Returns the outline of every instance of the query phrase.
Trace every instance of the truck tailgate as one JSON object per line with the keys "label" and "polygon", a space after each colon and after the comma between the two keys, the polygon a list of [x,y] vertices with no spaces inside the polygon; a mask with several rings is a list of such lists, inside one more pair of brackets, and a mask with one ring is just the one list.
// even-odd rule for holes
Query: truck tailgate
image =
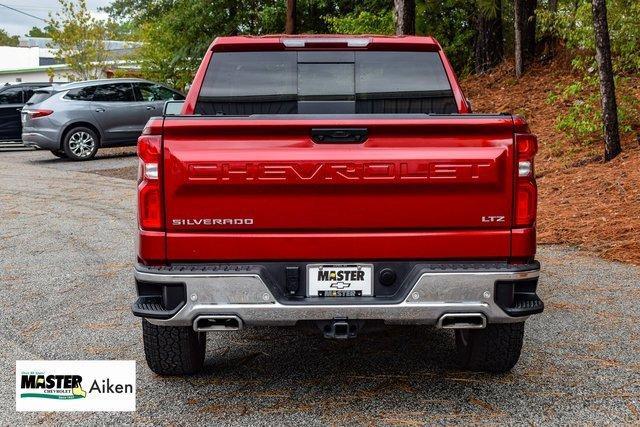
{"label": "truck tailgate", "polygon": [[[291,117],[283,118],[247,118],[177,117],[165,119],[163,133],[163,174],[168,256],[172,259],[184,260],[215,259],[345,259],[422,257],[427,258],[505,258],[509,256],[509,237],[513,203],[513,117],[461,115],[423,118],[355,118],[351,119]],[[330,129],[355,130],[367,135],[364,143],[327,143],[312,139],[312,132]],[[369,251],[366,245],[375,245],[375,251]]]}

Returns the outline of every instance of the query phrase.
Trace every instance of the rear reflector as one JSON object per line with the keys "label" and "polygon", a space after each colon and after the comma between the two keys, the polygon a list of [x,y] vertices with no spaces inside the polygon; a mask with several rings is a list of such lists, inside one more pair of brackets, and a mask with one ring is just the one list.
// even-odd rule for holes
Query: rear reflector
{"label": "rear reflector", "polygon": [[537,192],[537,188],[535,182],[522,180],[523,181],[518,182],[516,198],[516,206],[515,221],[517,226],[531,226],[535,222],[536,216]]}
{"label": "rear reflector", "polygon": [[163,206],[159,168],[161,157],[161,136],[157,135],[153,135],[143,134],[138,140],[139,171],[138,176],[138,217],[139,225],[142,230],[156,231],[160,231],[164,230]]}
{"label": "rear reflector", "polygon": [[530,227],[534,225],[536,220],[537,200],[537,189],[534,172],[534,157],[538,149],[537,139],[535,135],[529,134],[516,134],[515,137],[517,157],[517,179],[515,195],[515,206],[514,225],[521,227]]}
{"label": "rear reflector", "polygon": [[142,182],[138,188],[139,225],[141,229],[146,230],[158,231],[163,229],[161,196],[159,190],[157,182]]}

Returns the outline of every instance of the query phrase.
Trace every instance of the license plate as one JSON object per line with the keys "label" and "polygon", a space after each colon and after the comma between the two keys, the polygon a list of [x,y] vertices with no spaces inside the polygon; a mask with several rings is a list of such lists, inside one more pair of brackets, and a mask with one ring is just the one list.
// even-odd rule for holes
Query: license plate
{"label": "license plate", "polygon": [[313,297],[342,297],[369,296],[373,294],[373,266],[368,264],[331,264],[329,265],[311,265],[307,266],[307,284],[308,296]]}

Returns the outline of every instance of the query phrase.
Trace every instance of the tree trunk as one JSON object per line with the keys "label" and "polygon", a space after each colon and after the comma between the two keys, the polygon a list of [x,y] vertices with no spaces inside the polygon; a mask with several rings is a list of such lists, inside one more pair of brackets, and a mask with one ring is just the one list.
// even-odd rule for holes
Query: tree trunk
{"label": "tree trunk", "polygon": [[396,35],[415,35],[415,13],[416,9],[415,0],[394,0],[394,7],[396,22]]}
{"label": "tree trunk", "polygon": [[475,42],[475,73],[481,73],[486,72],[501,62],[503,58],[503,32],[502,19],[501,0],[494,0],[496,12],[494,16],[484,16],[481,12],[476,15],[475,20],[477,35]]}
{"label": "tree trunk", "polygon": [[524,0],[524,17],[522,41],[523,48],[523,58],[525,62],[530,62],[535,58],[536,42],[536,16],[537,0]]}
{"label": "tree trunk", "polygon": [[233,1],[229,3],[228,14],[229,12],[229,25],[231,26],[228,32],[227,31],[228,35],[234,36],[238,35],[238,29],[237,16],[238,12],[237,3]]}
{"label": "tree trunk", "polygon": [[286,22],[285,29],[285,34],[296,34],[296,8],[297,4],[296,0],[287,0]]}
{"label": "tree trunk", "polygon": [[524,0],[514,0],[514,35],[515,67],[515,73],[517,78],[521,77],[524,71],[523,58],[523,43],[522,39],[524,19]]}
{"label": "tree trunk", "polygon": [[609,161],[618,155],[621,151],[616,99],[614,77],[611,55],[610,40],[607,19],[606,0],[592,0],[592,5],[594,24],[596,47],[596,58],[599,70],[600,90],[602,101],[602,115],[604,128],[605,150],[605,161]]}

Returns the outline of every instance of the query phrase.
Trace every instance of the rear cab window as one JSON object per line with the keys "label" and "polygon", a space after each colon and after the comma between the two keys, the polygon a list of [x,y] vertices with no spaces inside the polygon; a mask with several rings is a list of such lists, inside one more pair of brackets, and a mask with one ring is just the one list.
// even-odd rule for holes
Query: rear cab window
{"label": "rear cab window", "polygon": [[195,114],[206,115],[299,114],[448,114],[458,113],[454,96],[442,62],[437,52],[353,51],[267,51],[263,52],[215,52],[208,67],[196,105]]}

